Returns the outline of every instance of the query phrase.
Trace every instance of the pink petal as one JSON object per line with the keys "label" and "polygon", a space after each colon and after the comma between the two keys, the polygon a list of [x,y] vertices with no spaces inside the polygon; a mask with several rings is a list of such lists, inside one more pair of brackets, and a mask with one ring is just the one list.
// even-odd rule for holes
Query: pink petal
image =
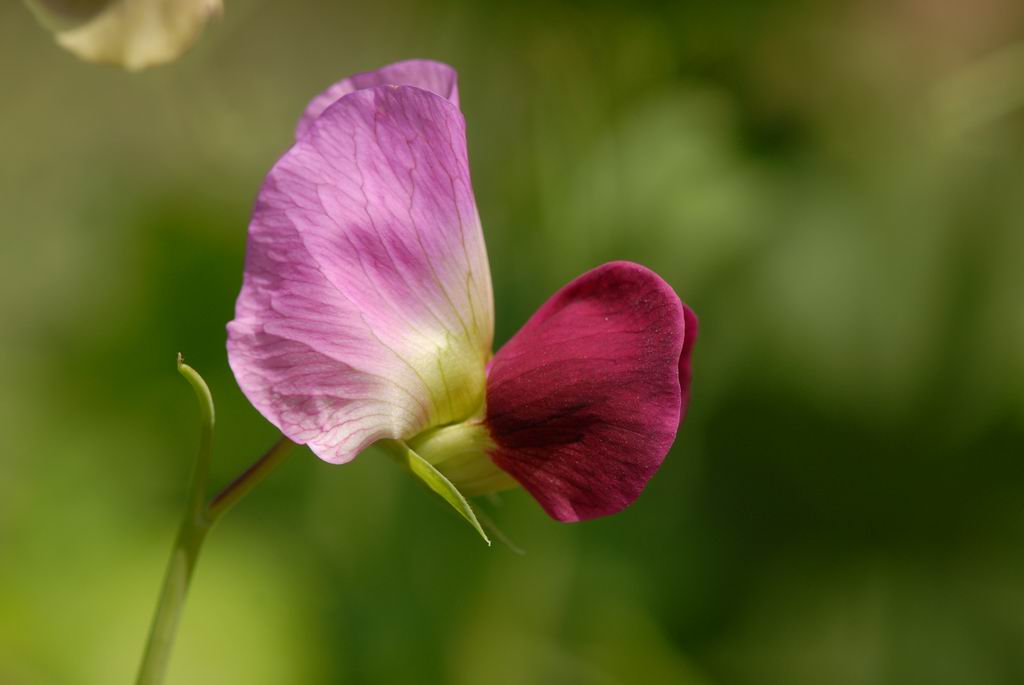
{"label": "pink petal", "polygon": [[696,319],[667,283],[647,268],[627,262],[610,262],[577,278],[549,299],[493,359],[488,377],[487,422],[497,447],[491,454],[495,462],[523,485],[555,520],[578,521],[618,512],[633,502],[662,462],[674,440],[689,395],[690,357],[696,332]]}
{"label": "pink petal", "polygon": [[429,60],[408,60],[388,65],[377,70],[360,73],[344,79],[334,84],[311,100],[298,123],[296,131],[296,139],[301,138],[309,129],[315,119],[332,104],[343,96],[356,91],[386,85],[403,85],[416,87],[433,92],[450,101],[458,108],[457,73],[453,68],[445,64]]}
{"label": "pink petal", "polygon": [[416,87],[386,86],[353,92],[324,110],[300,140],[272,167],[259,194],[250,225],[244,282],[228,332],[229,362],[243,391],[256,408],[293,441],[307,444],[326,461],[342,463],[379,438],[410,438],[430,426],[466,419],[481,407],[493,330],[491,283],[485,248],[469,177],[463,117],[454,103]]}

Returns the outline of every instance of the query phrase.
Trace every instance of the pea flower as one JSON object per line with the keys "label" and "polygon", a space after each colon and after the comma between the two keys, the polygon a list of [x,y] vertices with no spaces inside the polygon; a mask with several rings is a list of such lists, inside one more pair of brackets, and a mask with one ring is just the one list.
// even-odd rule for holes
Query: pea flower
{"label": "pea flower", "polygon": [[222,12],[222,0],[26,0],[43,24],[55,32],[57,43],[83,60],[117,65],[133,71],[175,60],[193,44],[209,18]]}
{"label": "pea flower", "polygon": [[673,442],[688,401],[696,318],[664,281],[646,267],[626,262],[610,262],[576,278],[551,297],[497,353],[492,355],[494,319],[492,287],[482,230],[470,182],[465,133],[454,69],[432,61],[406,61],[347,78],[312,100],[298,124],[295,143],[271,169],[258,195],[249,229],[244,281],[228,331],[229,362],[241,388],[253,405],[292,441],[307,444],[320,459],[341,465],[374,443],[384,446],[481,530],[463,495],[481,495],[522,485],[558,521],[577,521],[618,512],[633,502],[660,465]]}

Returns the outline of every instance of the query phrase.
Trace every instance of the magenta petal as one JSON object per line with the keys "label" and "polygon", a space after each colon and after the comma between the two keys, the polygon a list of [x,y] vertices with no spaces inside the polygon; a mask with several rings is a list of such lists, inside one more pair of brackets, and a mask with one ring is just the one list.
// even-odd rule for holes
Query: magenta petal
{"label": "magenta petal", "polygon": [[359,90],[387,85],[404,86],[412,86],[433,92],[448,100],[458,107],[457,74],[453,68],[445,64],[429,60],[408,60],[388,65],[376,70],[360,73],[346,78],[334,84],[310,101],[298,123],[296,131],[296,139],[301,138],[309,129],[313,121],[318,117],[332,104],[345,95]]}
{"label": "magenta petal", "polygon": [[228,326],[228,358],[240,387],[254,406],[290,439],[307,444],[320,458],[338,463],[350,460],[367,445],[382,438],[408,439],[430,427],[464,420],[478,411],[484,400],[485,367],[492,345],[493,313],[489,267],[469,176],[463,116],[451,102],[425,89],[401,86],[364,89],[346,96],[325,110],[301,139],[274,165],[259,193],[250,226],[244,278],[234,320]]}
{"label": "magenta petal", "polygon": [[634,501],[663,460],[673,442],[689,395],[690,359],[696,332],[696,318],[681,302],[671,287],[653,272],[635,263],[608,263],[575,279],[548,300],[497,354],[490,367],[487,392],[487,420],[496,448],[491,454],[496,464],[520,482],[553,518],[563,521],[578,521],[618,512]]}

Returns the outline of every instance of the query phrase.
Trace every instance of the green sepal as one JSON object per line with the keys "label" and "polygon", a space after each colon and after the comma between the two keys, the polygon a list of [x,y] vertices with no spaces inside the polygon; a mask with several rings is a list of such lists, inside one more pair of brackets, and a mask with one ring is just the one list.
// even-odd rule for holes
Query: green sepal
{"label": "green sepal", "polygon": [[386,440],[379,443],[395,460],[407,468],[411,473],[419,478],[426,486],[439,495],[461,515],[479,534],[489,546],[491,543],[476,515],[467,500],[457,488],[439,471],[404,442],[395,440]]}

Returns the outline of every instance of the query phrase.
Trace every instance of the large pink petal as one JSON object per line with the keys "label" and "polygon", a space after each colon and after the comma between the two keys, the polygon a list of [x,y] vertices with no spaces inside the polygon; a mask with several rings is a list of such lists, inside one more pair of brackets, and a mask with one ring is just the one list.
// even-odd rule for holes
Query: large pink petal
{"label": "large pink petal", "polygon": [[664,281],[646,267],[626,262],[611,262],[582,275],[557,292],[494,357],[488,376],[487,422],[497,447],[491,454],[496,464],[519,481],[555,520],[576,521],[614,513],[631,504],[660,465],[673,442],[689,395],[690,357],[696,332],[696,319]]}
{"label": "large pink petal", "polygon": [[388,86],[354,91],[323,111],[306,133],[272,168],[259,194],[250,225],[244,282],[228,332],[229,362],[242,389],[253,405],[292,440],[308,444],[319,457],[332,462],[346,462],[378,438],[410,438],[428,427],[464,419],[478,411],[484,400],[485,366],[491,351],[493,324],[491,284],[483,237],[469,179],[463,116],[446,98],[416,87]]}
{"label": "large pink petal", "polygon": [[317,117],[331,105],[343,96],[358,90],[388,85],[413,86],[433,92],[450,101],[457,107],[459,103],[457,87],[457,73],[453,68],[445,64],[429,60],[408,60],[388,65],[376,70],[360,73],[344,79],[334,84],[311,100],[298,123],[296,131],[296,139],[301,138],[309,129]]}

